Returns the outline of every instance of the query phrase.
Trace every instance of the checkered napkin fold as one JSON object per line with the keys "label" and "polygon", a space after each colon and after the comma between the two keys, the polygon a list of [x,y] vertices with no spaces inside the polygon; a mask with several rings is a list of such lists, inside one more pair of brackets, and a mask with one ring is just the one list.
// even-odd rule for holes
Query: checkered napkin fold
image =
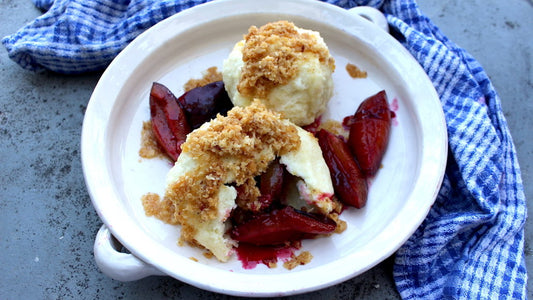
{"label": "checkered napkin fold", "polygon": [[[446,119],[450,150],[444,181],[435,203],[424,222],[415,233],[396,253],[393,275],[400,295],[406,299],[525,299],[527,276],[524,259],[524,225],[527,213],[520,171],[513,142],[503,115],[499,99],[487,75],[476,60],[444,36],[436,26],[420,12],[415,0],[328,0],[327,2],[346,8],[362,5],[375,6],[386,14],[392,33],[412,54],[428,74],[440,97]],[[11,58],[24,68],[31,70],[46,69],[61,73],[72,74],[101,70],[136,36],[159,21],[180,11],[206,1],[182,0],[93,0],[33,0],[38,7],[47,12],[12,35],[2,40]]]}

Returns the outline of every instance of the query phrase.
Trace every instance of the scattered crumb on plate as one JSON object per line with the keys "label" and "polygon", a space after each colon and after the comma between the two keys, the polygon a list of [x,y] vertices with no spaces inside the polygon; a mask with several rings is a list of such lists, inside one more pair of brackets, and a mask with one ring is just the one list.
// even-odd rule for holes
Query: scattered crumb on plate
{"label": "scattered crumb on plate", "polygon": [[349,74],[352,78],[367,78],[367,72],[363,70],[362,70],[355,65],[350,63],[349,62],[346,66],[346,69]]}
{"label": "scattered crumb on plate", "polygon": [[204,71],[203,73],[203,77],[199,79],[191,79],[185,83],[184,88],[185,92],[195,88],[199,87],[204,86],[210,83],[223,80],[222,79],[222,75],[223,74],[218,71],[217,67],[211,67]]}
{"label": "scattered crumb on plate", "polygon": [[144,121],[143,124],[141,134],[141,146],[139,150],[139,156],[146,159],[159,158],[166,157],[165,153],[158,144],[152,130],[152,126],[151,121]]}
{"label": "scattered crumb on plate", "polygon": [[308,263],[312,260],[313,256],[312,255],[309,251],[303,251],[298,255],[293,257],[289,260],[285,262],[284,263],[283,265],[285,269],[291,270],[298,266],[307,264]]}

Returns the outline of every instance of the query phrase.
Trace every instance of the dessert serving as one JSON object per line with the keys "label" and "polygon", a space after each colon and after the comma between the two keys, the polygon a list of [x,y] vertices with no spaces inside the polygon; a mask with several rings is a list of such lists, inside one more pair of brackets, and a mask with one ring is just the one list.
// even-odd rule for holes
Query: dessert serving
{"label": "dessert serving", "polygon": [[297,125],[302,126],[312,123],[318,116],[324,112],[333,92],[333,85],[332,74],[335,69],[335,62],[329,52],[327,46],[318,32],[299,28],[286,20],[267,24],[259,28],[252,26],[243,40],[238,42],[234,47],[228,58],[224,61],[222,73],[225,86],[234,105],[243,106],[249,105],[256,98],[260,98],[267,108],[283,113],[285,117]]}
{"label": "dessert serving", "polygon": [[[281,249],[300,249],[302,239],[321,237],[342,232],[347,226],[340,216],[346,207],[363,208],[367,202],[368,179],[376,175],[387,147],[390,131],[392,113],[389,109],[385,91],[380,92],[364,101],[355,113],[347,116],[338,126],[347,132],[344,136],[330,130],[320,121],[334,90],[332,75],[335,69],[335,62],[319,32],[299,28],[286,20],[267,24],[258,28],[252,25],[242,41],[237,42],[229,56],[223,63],[222,80],[200,85],[177,97],[164,85],[154,82],[150,94],[151,129],[158,145],[175,164],[168,173],[164,195],[148,194],[142,198],[145,213],[167,223],[181,226],[179,243],[203,248],[222,262],[227,262],[235,252],[243,260],[250,260],[250,253],[267,253],[257,259],[270,267],[274,266]],[[286,268],[309,262],[313,255],[305,252],[300,256],[291,255]]]}

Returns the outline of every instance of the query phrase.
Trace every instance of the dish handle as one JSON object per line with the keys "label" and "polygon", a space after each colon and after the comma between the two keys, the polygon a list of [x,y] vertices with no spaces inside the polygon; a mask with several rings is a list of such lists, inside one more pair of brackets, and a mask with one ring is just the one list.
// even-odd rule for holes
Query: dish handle
{"label": "dish handle", "polygon": [[388,33],[389,32],[389,28],[387,20],[383,13],[377,9],[369,6],[358,6],[347,10],[350,13],[359,16],[373,23],[379,27],[383,30]]}
{"label": "dish handle", "polygon": [[102,225],[97,234],[94,245],[94,253],[96,264],[103,273],[112,278],[119,281],[134,281],[146,277],[154,275],[166,275],[151,265],[149,265],[132,254],[121,252],[122,245],[113,237],[106,225]]}

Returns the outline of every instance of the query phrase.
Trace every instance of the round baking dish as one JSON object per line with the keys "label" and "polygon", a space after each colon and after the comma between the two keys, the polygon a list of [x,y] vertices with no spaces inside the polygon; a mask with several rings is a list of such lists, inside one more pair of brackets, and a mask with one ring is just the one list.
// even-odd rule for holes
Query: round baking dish
{"label": "round baking dish", "polygon": [[[81,147],[84,176],[94,206],[104,224],[95,240],[95,256],[100,269],[106,274],[118,280],[134,280],[151,275],[167,275],[200,288],[226,294],[242,296],[275,296],[295,294],[316,290],[342,282],[371,268],[392,254],[410,237],[425,218],[438,193],[446,166],[447,146],[446,126],[439,99],[428,77],[413,57],[387,31],[386,19],[372,8],[344,9],[318,1],[287,0],[223,0],[206,3],[181,12],[157,24],[138,37],[120,53],[103,74],[90,99],[83,124]],[[183,92],[181,88],[188,79],[201,77],[202,72],[213,65],[221,68],[223,59],[252,24],[258,26],[276,20],[288,20],[300,27],[320,31],[338,65],[334,75],[335,91],[324,117],[339,120],[354,111],[362,100],[382,89],[386,90],[396,115],[389,146],[383,162],[383,167],[372,181],[367,206],[362,209],[347,209],[341,216],[349,226],[345,232],[324,238],[304,241],[302,248],[315,256],[311,262],[290,271],[280,267],[270,269],[262,264],[253,269],[244,269],[236,258],[224,264],[204,257],[199,249],[176,245],[180,229],[144,215],[140,196],[150,192],[163,194],[166,173],[171,167],[167,161],[160,159],[144,160],[138,154],[142,122],[149,120],[148,94],[153,81],[167,85],[177,95]],[[352,79],[343,68],[350,63],[368,72],[366,79]],[[119,251],[119,243],[130,251],[125,253]]]}

